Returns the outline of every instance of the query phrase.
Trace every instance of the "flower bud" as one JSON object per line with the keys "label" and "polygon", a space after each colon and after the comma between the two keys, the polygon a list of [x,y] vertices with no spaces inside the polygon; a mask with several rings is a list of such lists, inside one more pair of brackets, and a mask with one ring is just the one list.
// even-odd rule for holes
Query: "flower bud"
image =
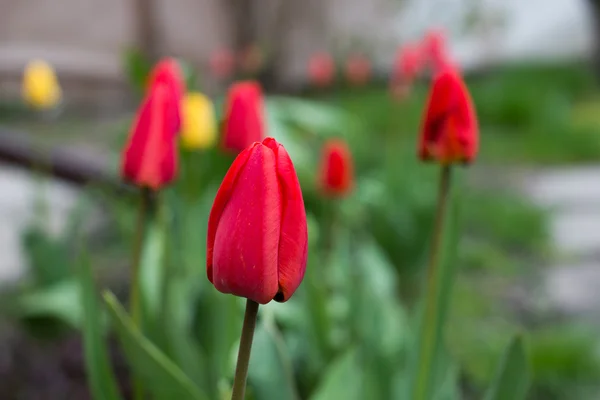
{"label": "flower bud", "polygon": [[321,52],[319,53],[315,53],[310,59],[308,65],[308,75],[310,82],[316,86],[325,87],[332,84],[335,76],[335,64],[333,58],[327,53]]}
{"label": "flower bud", "polygon": [[352,156],[348,147],[344,141],[340,140],[329,140],[323,148],[320,170],[320,187],[324,194],[335,197],[343,196],[349,193],[352,189],[354,182],[354,177]]}
{"label": "flower bud", "polygon": [[197,91],[186,95],[183,100],[182,111],[182,122],[181,139],[184,147],[190,149],[204,149],[212,146],[215,141],[217,132],[214,107],[210,99]]}
{"label": "flower bud", "polygon": [[58,105],[62,96],[61,89],[54,70],[51,65],[41,60],[35,60],[28,63],[24,71],[22,86],[22,94],[25,101],[32,107],[40,110],[53,108]]}
{"label": "flower bud", "polygon": [[181,127],[181,113],[180,104],[186,91],[185,82],[180,64],[174,58],[164,58],[156,64],[150,73],[149,78],[149,89],[160,83],[165,84],[172,93],[170,95],[172,98],[177,100],[176,107],[176,125],[175,133],[178,133]]}
{"label": "flower bud", "polygon": [[302,193],[292,161],[284,147],[270,137],[261,142],[256,142],[238,155],[226,175],[218,191],[209,217],[207,241],[207,275],[211,283],[221,292],[247,298],[264,305],[271,301],[285,302],[291,297],[302,281],[305,271],[307,259],[307,225]]}
{"label": "flower bud", "polygon": [[176,105],[177,101],[172,90],[164,83],[157,83],[150,88],[139,109],[131,129],[129,138],[122,156],[121,174],[124,180],[131,182],[140,187],[146,187],[156,190],[171,182],[175,178],[177,170],[176,126],[178,122]]}
{"label": "flower bud", "polygon": [[370,62],[368,58],[361,54],[355,54],[348,57],[346,64],[346,71],[345,71],[347,80],[352,84],[358,86],[366,84],[369,80],[371,75],[371,66]]}
{"label": "flower bud", "polygon": [[435,161],[445,165],[458,162],[470,163],[475,157],[478,150],[478,124],[473,103],[467,88],[460,75],[455,69],[446,68],[434,78],[423,120],[418,150],[418,154],[421,159],[427,161]]}
{"label": "flower bud", "polygon": [[223,141],[223,147],[228,150],[239,153],[253,143],[263,139],[265,130],[264,123],[264,106],[262,90],[259,84],[254,81],[242,81],[231,85],[227,94],[224,124]]}

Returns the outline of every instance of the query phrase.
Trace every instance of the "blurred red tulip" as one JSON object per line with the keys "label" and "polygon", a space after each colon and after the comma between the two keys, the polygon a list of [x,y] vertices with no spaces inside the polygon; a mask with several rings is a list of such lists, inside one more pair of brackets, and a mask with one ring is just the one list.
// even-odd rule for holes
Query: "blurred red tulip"
{"label": "blurred red tulip", "polygon": [[171,92],[171,97],[174,101],[176,112],[175,133],[179,132],[181,125],[181,109],[180,105],[186,90],[182,71],[179,63],[174,58],[164,58],[155,65],[150,73],[148,84],[150,89],[159,84],[165,84]]}
{"label": "blurred red tulip", "polygon": [[409,43],[400,48],[398,52],[393,66],[392,79],[395,82],[399,82],[412,83],[413,81],[422,70],[424,61],[422,49],[419,45]]}
{"label": "blurred red tulip", "polygon": [[261,48],[256,44],[251,44],[244,48],[239,57],[239,61],[240,69],[247,74],[251,75],[255,75],[262,69],[264,62],[264,54]]}
{"label": "blurred red tulip", "polygon": [[432,29],[427,32],[423,44],[424,54],[427,63],[435,75],[441,71],[450,64],[450,57],[447,50],[445,33],[441,30]]}
{"label": "blurred red tulip", "polygon": [[308,64],[308,76],[311,83],[317,86],[324,87],[331,85],[335,77],[335,63],[332,57],[328,53],[320,52],[312,55]]}
{"label": "blurred red tulip", "polygon": [[341,140],[330,140],[323,146],[320,170],[320,185],[324,194],[336,197],[346,195],[351,191],[354,184],[353,160],[349,149],[346,143]]}
{"label": "blurred red tulip", "polygon": [[435,161],[445,165],[458,162],[469,163],[475,159],[478,149],[478,124],[474,106],[467,87],[459,73],[455,69],[447,68],[434,78],[423,121],[418,151],[419,158],[426,161]]}
{"label": "blurred red tulip", "polygon": [[349,56],[346,62],[346,77],[348,81],[352,84],[357,86],[366,84],[369,80],[371,76],[371,64],[368,58],[361,54],[356,54]]}
{"label": "blurred red tulip", "polygon": [[209,61],[209,68],[211,73],[214,78],[221,79],[228,79],[233,75],[235,67],[235,58],[233,54],[230,50],[226,49],[220,49],[211,53]]}
{"label": "blurred red tulip", "polygon": [[221,292],[247,298],[261,304],[265,304],[271,301],[285,302],[291,297],[300,284],[304,276],[307,258],[307,225],[302,193],[292,161],[284,147],[271,138],[267,138],[261,143],[255,143],[238,155],[226,175],[217,193],[209,218],[207,242],[207,275],[211,283]]}
{"label": "blurred red tulip", "polygon": [[224,122],[223,141],[223,147],[228,150],[238,153],[245,149],[254,142],[258,142],[262,140],[265,134],[264,117],[264,104],[262,90],[258,82],[252,81],[241,81],[231,85],[227,94]]}
{"label": "blurred red tulip", "polygon": [[145,187],[157,190],[169,183],[175,178],[177,171],[177,156],[176,135],[179,121],[177,116],[178,102],[172,90],[167,83],[159,82],[152,85],[143,101],[132,126],[127,144],[122,155],[121,174],[124,180],[131,182],[140,187]]}

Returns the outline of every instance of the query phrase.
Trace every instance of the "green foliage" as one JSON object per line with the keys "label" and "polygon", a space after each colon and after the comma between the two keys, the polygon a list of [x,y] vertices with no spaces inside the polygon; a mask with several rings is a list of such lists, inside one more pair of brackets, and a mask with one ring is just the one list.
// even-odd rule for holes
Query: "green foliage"
{"label": "green foliage", "polygon": [[522,337],[517,335],[511,339],[499,363],[495,378],[492,385],[486,395],[484,400],[522,400],[526,399],[530,378],[530,374],[526,351]]}
{"label": "green foliage", "polygon": [[[255,400],[352,398],[359,399],[407,398],[420,370],[427,389],[421,399],[456,400],[487,392],[489,399],[521,398],[530,376],[521,339],[513,340],[493,373],[506,339],[521,325],[503,296],[517,277],[530,272],[530,266],[546,255],[548,238],[545,214],[514,193],[484,190],[466,178],[455,181],[454,193],[461,196],[461,224],[454,209],[450,211],[436,284],[424,293],[422,289],[434,222],[438,167],[417,162],[414,152],[427,87],[417,86],[407,103],[394,103],[384,89],[374,87],[340,92],[316,100],[277,96],[266,98],[267,129],[290,153],[301,181],[309,223],[309,260],[304,282],[288,303],[261,306],[250,367],[248,397]],[[205,277],[207,219],[217,188],[233,158],[216,148],[194,153],[181,148],[180,179],[160,196],[157,212],[149,217],[143,235],[140,288],[144,317],[139,329],[113,295],[105,294],[110,320],[133,373],[154,398],[222,399],[229,397],[243,312],[239,298],[218,293]],[[514,68],[470,81],[482,125],[482,162],[540,161],[549,162],[591,158],[600,153],[600,145],[593,145],[592,135],[572,134],[571,105],[589,90],[587,74],[583,70]],[[81,243],[77,229],[58,237],[35,225],[26,234],[25,242],[34,279],[11,298],[17,318],[43,315],[83,331],[92,392],[116,394],[103,342],[105,331],[104,310],[97,302],[91,267],[85,259],[72,260],[72,243]],[[600,373],[600,364],[594,354],[595,338],[530,329],[532,395],[536,399],[567,399],[572,394],[593,386]],[[324,199],[318,187],[319,148],[331,136],[346,139],[354,157],[356,180],[353,193],[343,199]],[[110,230],[119,258],[128,258],[133,244],[136,205],[126,198],[97,196],[110,211]],[[129,58],[129,76],[142,89],[150,67],[134,52]],[[108,247],[89,246],[94,268],[103,263]],[[429,324],[422,324],[420,305],[425,297],[435,306],[429,314]],[[423,348],[429,349],[429,359],[422,363]],[[456,168],[462,177],[470,178],[469,172]]]}

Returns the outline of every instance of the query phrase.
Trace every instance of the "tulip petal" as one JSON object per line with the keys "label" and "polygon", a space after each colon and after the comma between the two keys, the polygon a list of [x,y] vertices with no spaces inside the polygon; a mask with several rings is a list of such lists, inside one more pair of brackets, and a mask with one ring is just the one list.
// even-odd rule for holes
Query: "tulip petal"
{"label": "tulip petal", "polygon": [[278,251],[281,223],[281,197],[276,170],[276,155],[264,145],[258,143],[252,150],[245,165],[240,171],[230,197],[222,212],[215,234],[213,253],[213,285],[221,292],[248,298],[262,304],[270,302],[278,292],[278,278],[277,273]]}
{"label": "tulip petal", "polygon": [[271,138],[266,138],[263,143],[275,152],[277,159],[277,175],[281,192],[282,205],[281,224],[281,235],[279,239],[278,277],[279,287],[274,300],[281,302],[287,301],[293,294],[301,283],[305,273],[307,258],[307,233],[306,214],[301,189],[292,161],[284,147]]}
{"label": "tulip petal", "polygon": [[214,284],[213,277],[213,258],[215,237],[220,218],[232,194],[233,189],[241,170],[244,168],[252,151],[258,144],[248,148],[239,154],[234,161],[227,172],[217,192],[210,214],[208,223],[207,244],[207,273],[209,281]]}
{"label": "tulip petal", "polygon": [[173,130],[176,110],[173,106],[173,100],[170,96],[166,85],[160,84],[152,88],[144,100],[133,126],[123,158],[122,175],[127,179],[139,185],[157,189],[174,179],[177,171],[177,151],[174,140]]}

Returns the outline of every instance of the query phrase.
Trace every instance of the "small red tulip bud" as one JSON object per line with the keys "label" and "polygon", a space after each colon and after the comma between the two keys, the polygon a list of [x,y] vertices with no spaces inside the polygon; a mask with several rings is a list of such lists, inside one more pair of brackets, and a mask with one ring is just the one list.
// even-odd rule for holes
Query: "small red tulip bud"
{"label": "small red tulip bud", "polygon": [[346,65],[346,77],[349,82],[354,85],[358,86],[366,84],[369,80],[371,75],[371,65],[369,59],[364,56],[360,54],[355,54],[350,56],[347,60]]}
{"label": "small red tulip bud", "polygon": [[325,87],[332,84],[335,76],[335,63],[332,57],[327,53],[322,52],[313,54],[311,57],[308,64],[308,76],[311,83],[320,87]]}
{"label": "small red tulip bud", "polygon": [[352,190],[354,183],[354,172],[352,156],[346,143],[341,140],[334,139],[327,142],[323,147],[320,170],[320,187],[324,194],[333,197],[340,197],[346,195]]}
{"label": "small red tulip bud", "polygon": [[435,161],[445,165],[458,162],[469,163],[475,159],[478,149],[478,125],[474,105],[468,90],[459,73],[454,69],[446,68],[434,78],[422,125],[418,154],[421,159],[427,161]]}
{"label": "small red tulip bud", "polygon": [[235,69],[235,58],[233,54],[230,50],[226,49],[220,49],[213,52],[210,57],[209,62],[209,68],[212,76],[218,79],[226,79],[230,78],[233,74]]}
{"label": "small red tulip bud", "polygon": [[424,39],[423,46],[424,56],[429,66],[434,74],[440,73],[443,69],[451,64],[450,58],[446,44],[446,38],[444,32],[440,30],[433,29],[428,31]]}
{"label": "small red tulip bud", "polygon": [[254,142],[261,141],[264,137],[265,133],[264,114],[264,104],[262,90],[259,84],[254,81],[243,81],[232,84],[229,89],[227,95],[224,123],[223,143],[223,147],[228,150],[238,153],[245,149]]}
{"label": "small red tulip bud", "polygon": [[164,83],[157,83],[151,87],[143,101],[134,121],[127,144],[122,156],[121,174],[124,180],[131,182],[140,187],[146,187],[156,190],[166,185],[175,178],[177,171],[177,153],[176,138],[178,119],[177,114],[178,102],[169,86]]}
{"label": "small red tulip bud", "polygon": [[179,64],[174,58],[164,58],[156,64],[150,73],[149,80],[149,89],[159,84],[165,84],[172,92],[170,96],[174,99],[177,99],[176,108],[176,133],[179,132],[181,124],[181,112],[180,105],[186,90],[185,85],[185,81],[183,77],[183,73]]}
{"label": "small red tulip bud", "polygon": [[393,82],[402,82],[410,84],[418,75],[422,71],[424,58],[423,57],[422,50],[418,45],[412,44],[405,44],[398,52],[393,67],[392,76]]}
{"label": "small red tulip bud", "polygon": [[211,283],[221,292],[247,298],[261,304],[265,304],[271,301],[285,302],[291,297],[302,281],[305,271],[307,259],[307,225],[302,193],[292,161],[284,147],[270,137],[261,142],[256,142],[238,155],[226,175],[217,193],[209,218],[207,242],[207,275]]}

